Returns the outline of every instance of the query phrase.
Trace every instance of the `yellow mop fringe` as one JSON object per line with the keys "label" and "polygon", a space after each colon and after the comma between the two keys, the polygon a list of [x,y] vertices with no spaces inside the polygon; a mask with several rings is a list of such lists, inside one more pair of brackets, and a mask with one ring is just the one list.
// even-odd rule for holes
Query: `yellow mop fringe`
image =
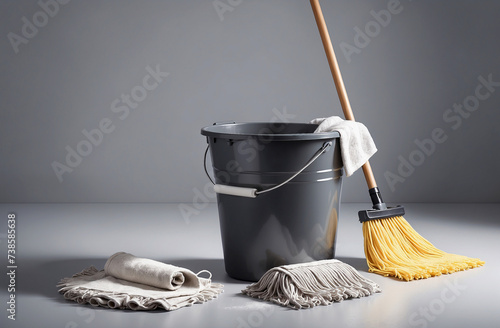
{"label": "yellow mop fringe", "polygon": [[423,279],[444,274],[448,274],[481,266],[485,263],[479,259],[444,252],[438,249],[414,230],[408,222],[401,216],[367,221],[362,224],[364,239],[364,245],[369,271],[386,276],[393,276],[406,281],[417,279]]}

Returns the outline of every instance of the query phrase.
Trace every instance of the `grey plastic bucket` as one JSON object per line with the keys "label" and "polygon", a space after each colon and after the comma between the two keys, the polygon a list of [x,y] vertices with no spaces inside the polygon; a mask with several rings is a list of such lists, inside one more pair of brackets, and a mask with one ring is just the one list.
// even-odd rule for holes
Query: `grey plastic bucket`
{"label": "grey plastic bucket", "polygon": [[227,124],[215,124],[202,129],[201,134],[206,136],[211,157],[215,179],[219,217],[226,273],[233,278],[255,282],[270,268],[281,265],[334,258],[343,171],[337,132],[313,133],[318,125],[297,123],[231,123]]}

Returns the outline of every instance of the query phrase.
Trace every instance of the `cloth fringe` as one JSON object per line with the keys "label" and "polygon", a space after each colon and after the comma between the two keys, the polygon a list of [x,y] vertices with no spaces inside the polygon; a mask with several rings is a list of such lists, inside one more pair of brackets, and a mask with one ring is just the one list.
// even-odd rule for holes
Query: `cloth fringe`
{"label": "cloth fringe", "polygon": [[378,284],[360,275],[352,266],[337,260],[325,260],[321,261],[275,267],[267,271],[258,282],[248,286],[241,292],[249,296],[295,309],[310,308],[321,305],[327,305],[347,299],[368,296],[381,290]]}
{"label": "cloth fringe", "polygon": [[116,293],[78,287],[72,283],[72,278],[86,276],[92,276],[105,270],[99,270],[91,266],[74,275],[70,278],[65,278],[61,279],[57,286],[66,299],[82,304],[90,303],[92,306],[119,309],[142,310],[148,310],[163,309],[168,311],[175,310],[182,307],[205,302],[217,298],[218,294],[223,293],[223,284],[211,283],[196,294],[191,296],[184,296],[184,302],[177,304],[171,304],[168,299],[162,298],[158,299],[124,293]]}
{"label": "cloth fringe", "polygon": [[437,248],[415,231],[402,216],[378,220],[371,220],[363,223],[363,229],[365,253],[369,267],[369,271],[386,276],[393,276],[406,281],[417,279],[423,279],[444,274],[448,274],[481,266],[485,263],[479,259],[447,253]]}

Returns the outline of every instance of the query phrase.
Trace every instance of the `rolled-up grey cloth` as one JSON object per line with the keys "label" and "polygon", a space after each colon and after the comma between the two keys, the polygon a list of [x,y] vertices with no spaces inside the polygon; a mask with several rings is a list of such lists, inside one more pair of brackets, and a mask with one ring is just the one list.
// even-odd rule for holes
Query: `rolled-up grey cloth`
{"label": "rolled-up grey cloth", "polygon": [[138,283],[168,290],[176,290],[183,286],[186,287],[199,288],[199,279],[193,272],[187,269],[144,258],[140,258],[128,253],[123,252],[119,252],[112,255],[107,261],[104,268],[105,274],[116,278]]}

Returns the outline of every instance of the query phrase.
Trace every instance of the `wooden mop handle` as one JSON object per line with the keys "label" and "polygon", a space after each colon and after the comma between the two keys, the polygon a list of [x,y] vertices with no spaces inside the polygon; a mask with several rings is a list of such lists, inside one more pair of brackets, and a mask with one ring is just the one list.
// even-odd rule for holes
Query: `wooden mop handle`
{"label": "wooden mop handle", "polygon": [[[319,31],[334,81],[344,115],[347,120],[355,121],[354,117],[343,81],[336,57],[327,28],[320,5],[318,0],[310,0],[311,5]],[[377,185],[369,162],[367,161],[362,167],[369,190],[378,186]]]}

